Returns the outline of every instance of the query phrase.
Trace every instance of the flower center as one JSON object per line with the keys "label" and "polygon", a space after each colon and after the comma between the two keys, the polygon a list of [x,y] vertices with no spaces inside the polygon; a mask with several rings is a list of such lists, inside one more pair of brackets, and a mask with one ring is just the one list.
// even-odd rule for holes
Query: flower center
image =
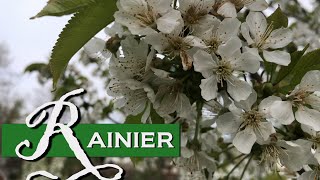
{"label": "flower center", "polygon": [[295,107],[298,107],[306,104],[306,99],[310,94],[310,93],[303,90],[301,90],[297,92],[288,98],[293,102],[293,106]]}
{"label": "flower center", "polygon": [[217,80],[222,84],[223,80],[227,80],[232,74],[233,70],[231,65],[230,62],[223,60],[219,62],[218,61],[218,65],[214,70],[214,71],[217,76]]}
{"label": "flower center", "polygon": [[214,38],[212,38],[208,41],[205,42],[208,47],[209,47],[208,50],[209,53],[216,52],[220,44],[220,43],[217,39],[213,37]]}
{"label": "flower center", "polygon": [[277,164],[279,163],[279,157],[282,149],[274,144],[270,144],[270,145],[263,146],[262,154],[261,158],[261,162],[265,162],[271,169],[275,169]]}
{"label": "flower center", "polygon": [[147,26],[151,26],[155,25],[155,23],[156,19],[160,16],[158,14],[154,13],[153,9],[149,4],[147,7],[147,11],[142,12],[137,14],[134,14],[134,18],[135,17],[143,24],[141,25]]}
{"label": "flower center", "polygon": [[261,123],[264,119],[264,118],[263,114],[259,112],[256,110],[252,110],[247,112],[246,112],[242,114],[242,118],[244,122],[244,124],[240,127],[243,128],[249,126],[255,129],[258,129],[259,127],[260,121]]}
{"label": "flower center", "polygon": [[167,39],[169,43],[169,48],[167,50],[171,52],[175,52],[180,53],[181,50],[187,50],[191,47],[188,43],[183,40],[183,37],[179,36],[167,36]]}
{"label": "flower center", "polygon": [[192,25],[198,23],[200,19],[206,15],[207,15],[207,11],[204,9],[200,8],[200,6],[193,5],[192,4],[186,12],[184,16],[184,18],[185,22],[189,25]]}

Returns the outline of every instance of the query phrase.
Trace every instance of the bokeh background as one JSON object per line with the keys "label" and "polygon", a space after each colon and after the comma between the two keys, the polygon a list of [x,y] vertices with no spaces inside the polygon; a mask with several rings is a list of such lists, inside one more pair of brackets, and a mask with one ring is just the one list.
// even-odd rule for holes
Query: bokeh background
{"label": "bokeh background", "polygon": [[[46,5],[46,0],[9,0],[0,0],[0,123],[23,123],[25,117],[40,105],[58,98],[65,93],[78,88],[85,88],[88,92],[84,97],[83,101],[78,102],[82,112],[82,123],[123,123],[124,117],[120,111],[114,109],[111,99],[106,95],[105,88],[108,82],[108,68],[107,61],[99,58],[95,59],[90,58],[80,51],[73,58],[57,90],[52,93],[52,85],[51,76],[47,65],[51,50],[61,30],[68,21],[71,16],[58,17],[47,17],[33,20],[29,19],[42,9]],[[310,50],[320,48],[320,0],[269,0],[270,6],[264,13],[269,16],[279,5],[290,18],[290,24],[294,31],[294,40],[299,49],[310,43]],[[26,175],[39,169],[48,171],[61,177],[67,177],[82,169],[81,164],[74,158],[46,158],[36,163],[29,163],[13,158],[0,158],[0,180],[14,180],[25,179]],[[178,169],[174,167],[168,159],[151,159],[107,158],[93,158],[93,164],[116,163],[124,167],[127,172],[126,179],[147,180],[151,179],[155,180],[160,179],[169,180],[184,179]],[[103,31],[96,35],[104,39],[109,38]],[[280,179],[271,175],[263,179]],[[89,176],[83,179],[96,179]]]}

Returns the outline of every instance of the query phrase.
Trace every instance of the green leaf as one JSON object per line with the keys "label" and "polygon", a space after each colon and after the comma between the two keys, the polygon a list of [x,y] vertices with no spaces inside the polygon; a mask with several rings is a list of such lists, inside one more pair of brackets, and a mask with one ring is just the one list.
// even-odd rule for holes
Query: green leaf
{"label": "green leaf", "polygon": [[45,16],[61,16],[65,15],[72,14],[82,9],[90,4],[95,2],[97,0],[49,0],[47,3],[47,4],[37,15],[30,18],[31,19],[33,19]]}
{"label": "green leaf", "polygon": [[271,15],[267,18],[268,25],[269,24],[273,23],[273,29],[278,29],[282,27],[288,27],[288,18],[283,12],[279,6],[276,11]]}
{"label": "green leaf", "polygon": [[282,80],[288,75],[290,74],[290,73],[293,69],[304,54],[309,47],[309,45],[308,45],[301,51],[297,51],[293,53],[291,53],[291,62],[288,67],[287,65],[285,68],[285,66],[281,67],[280,71],[279,72],[276,80],[275,83],[276,84],[280,82]]}
{"label": "green leaf", "polygon": [[44,69],[48,68],[48,65],[44,63],[34,63],[32,64],[31,64],[25,68],[25,72],[42,71]]}
{"label": "green leaf", "polygon": [[165,122],[163,118],[152,108],[151,109],[150,115],[151,119],[151,120],[153,124],[164,124]]}
{"label": "green leaf", "polygon": [[294,89],[295,86],[299,84],[304,75],[308,72],[312,70],[320,70],[320,49],[318,49],[308,53],[301,58],[296,64],[293,69],[288,76],[279,83],[279,88],[281,92],[286,93],[293,89]]}
{"label": "green leaf", "polygon": [[62,75],[70,60],[88,41],[102,29],[112,22],[114,19],[113,14],[117,9],[116,5],[116,1],[112,0],[100,0],[75,14],[63,30],[58,39],[52,51],[51,59],[49,63],[50,67],[53,77],[53,87],[56,88],[57,83],[61,75]]}
{"label": "green leaf", "polygon": [[142,124],[141,121],[142,116],[144,112],[143,110],[143,112],[135,116],[131,115],[127,116],[126,120],[125,120],[124,124]]}

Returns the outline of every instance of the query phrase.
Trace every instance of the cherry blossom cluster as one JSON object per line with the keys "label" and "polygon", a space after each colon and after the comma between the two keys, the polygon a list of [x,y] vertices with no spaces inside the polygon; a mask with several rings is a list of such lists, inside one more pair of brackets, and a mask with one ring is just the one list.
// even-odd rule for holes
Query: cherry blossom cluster
{"label": "cherry blossom cluster", "polygon": [[[258,165],[288,172],[302,180],[308,179],[316,179],[320,173],[320,138],[320,97],[317,91],[320,91],[320,70],[309,71],[290,94],[274,94],[265,96],[260,88],[269,82],[265,72],[267,63],[279,67],[285,67],[291,65],[291,57],[286,48],[293,40],[292,30],[286,27],[274,28],[274,23],[268,21],[262,11],[268,8],[267,2],[263,0],[152,0],[118,0],[118,11],[114,14],[115,22],[105,30],[110,38],[106,41],[94,37],[85,47],[85,51],[91,56],[110,58],[109,67],[111,79],[106,92],[114,98],[115,107],[121,108],[126,115],[141,118],[141,123],[154,123],[160,116],[167,123],[180,123],[182,128],[181,157],[173,160],[174,164],[182,168],[199,179],[213,179],[223,176],[219,169],[225,158],[225,149],[230,149],[233,154],[238,153],[244,157],[253,158]],[[294,123],[299,123],[301,132],[309,134],[309,138],[297,138],[282,132],[282,128],[288,128]]]}

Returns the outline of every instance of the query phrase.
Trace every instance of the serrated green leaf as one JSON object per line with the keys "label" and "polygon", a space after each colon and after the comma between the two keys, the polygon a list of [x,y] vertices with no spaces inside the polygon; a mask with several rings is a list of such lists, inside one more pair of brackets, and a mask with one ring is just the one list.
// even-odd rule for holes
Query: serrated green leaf
{"label": "serrated green leaf", "polygon": [[320,49],[318,49],[308,53],[301,58],[295,66],[288,76],[279,83],[280,92],[286,93],[294,89],[295,86],[299,84],[304,75],[308,72],[312,70],[320,70]]}
{"label": "serrated green leaf", "polygon": [[37,15],[30,18],[31,19],[33,19],[45,16],[61,16],[65,15],[72,14],[91,4],[95,2],[95,0],[49,0],[47,3],[47,4]]}
{"label": "serrated green leaf", "polygon": [[276,11],[271,15],[267,18],[268,25],[272,23],[273,27],[273,29],[277,29],[283,27],[288,27],[288,18],[283,12],[279,6]]}
{"label": "serrated green leaf", "polygon": [[82,10],[75,14],[63,30],[59,37],[56,44],[52,51],[51,59],[49,63],[50,67],[53,77],[53,84],[54,88],[55,88],[60,77],[62,75],[70,60],[88,41],[102,29],[112,22],[114,19],[113,14],[117,9],[116,5],[116,1],[112,0],[100,0]]}
{"label": "serrated green leaf", "polygon": [[309,47],[309,45],[308,45],[301,51],[297,51],[293,53],[291,53],[291,64],[290,62],[289,66],[285,66],[281,67],[281,68],[278,74],[276,81],[274,83],[276,84],[280,82],[282,80],[288,75],[290,74],[290,73],[293,69],[304,54]]}

